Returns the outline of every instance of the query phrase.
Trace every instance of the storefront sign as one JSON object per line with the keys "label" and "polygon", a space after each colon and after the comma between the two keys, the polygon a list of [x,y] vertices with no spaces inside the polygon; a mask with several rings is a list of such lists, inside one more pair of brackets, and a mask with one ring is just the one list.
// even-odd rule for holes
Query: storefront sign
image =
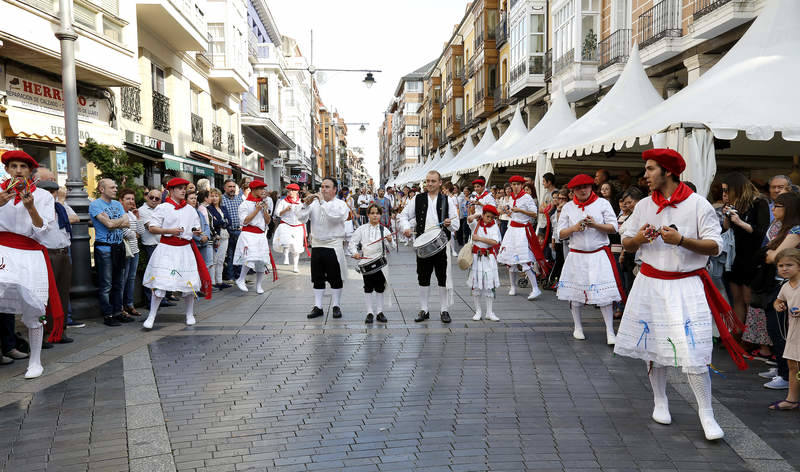
{"label": "storefront sign", "polygon": [[282,158],[274,158],[271,163],[272,167],[278,168],[282,168],[284,166],[284,162]]}
{"label": "storefront sign", "polygon": [[216,164],[212,164],[214,167],[214,171],[215,173],[220,175],[231,176],[233,172],[231,168],[222,166]]}
{"label": "storefront sign", "polygon": [[155,150],[163,153],[172,154],[174,150],[173,144],[169,142],[148,136],[128,130],[125,131],[126,138],[126,142],[143,147]]}
{"label": "storefront sign", "polygon": [[[46,83],[45,79],[37,80],[9,73],[6,76],[6,91],[9,105],[30,110],[51,114],[63,116],[64,110],[63,91],[58,85]],[[78,119],[97,121],[108,123],[110,116],[110,111],[107,101],[101,98],[78,95]]]}
{"label": "storefront sign", "polygon": [[206,177],[213,177],[215,171],[211,168],[199,165],[183,160],[175,160],[165,156],[165,168],[168,170],[172,170],[181,172],[185,172]]}

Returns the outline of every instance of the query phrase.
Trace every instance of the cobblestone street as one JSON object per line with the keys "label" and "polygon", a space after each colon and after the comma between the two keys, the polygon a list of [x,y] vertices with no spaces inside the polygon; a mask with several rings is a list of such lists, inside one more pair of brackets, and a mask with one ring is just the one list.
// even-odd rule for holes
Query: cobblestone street
{"label": "cobblestone street", "polygon": [[197,304],[199,324],[188,329],[183,323],[182,305],[164,311],[149,334],[137,323],[110,329],[98,323],[70,331],[76,343],[44,351],[45,376],[33,381],[22,380],[25,361],[0,369],[0,468],[4,471],[149,471],[328,470],[365,471],[682,470],[792,470],[800,464],[796,446],[797,422],[793,412],[767,412],[766,405],[784,393],[765,391],[755,373],[763,368],[759,362],[743,373],[734,372],[723,351],[715,351],[715,361],[726,377],[713,377],[717,418],[727,434],[724,441],[706,442],[693,406],[693,396],[682,375],[671,375],[669,393],[673,424],[665,427],[650,420],[652,398],[643,363],[614,355],[606,344],[599,310],[586,310],[586,342],[573,340],[570,310],[549,291],[532,303],[521,294],[511,298],[502,287],[494,306],[502,322],[471,322],[472,302],[461,271],[456,270],[457,301],[450,311],[454,322],[447,326],[438,320],[438,298],[432,293],[430,322],[413,323],[419,303],[412,251],[404,246],[391,262],[393,304],[385,311],[390,323],[365,326],[360,276],[352,271],[343,296],[343,319],[305,319],[312,303],[307,261],[295,275],[282,266],[278,283],[265,282],[266,294],[242,294],[231,288]]}

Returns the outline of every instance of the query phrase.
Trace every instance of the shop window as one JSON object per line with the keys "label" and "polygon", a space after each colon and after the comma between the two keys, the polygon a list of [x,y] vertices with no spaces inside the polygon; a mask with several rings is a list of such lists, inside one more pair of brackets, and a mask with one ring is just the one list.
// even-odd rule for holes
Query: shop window
{"label": "shop window", "polygon": [[259,77],[257,81],[258,87],[258,94],[259,106],[260,112],[265,113],[269,113],[269,99],[268,82],[268,78],[264,77]]}

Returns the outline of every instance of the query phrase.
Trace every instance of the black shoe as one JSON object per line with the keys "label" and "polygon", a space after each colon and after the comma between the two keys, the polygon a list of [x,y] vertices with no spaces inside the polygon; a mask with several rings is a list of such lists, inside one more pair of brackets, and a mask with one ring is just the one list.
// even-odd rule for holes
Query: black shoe
{"label": "black shoe", "polygon": [[70,338],[66,336],[62,335],[62,337],[60,341],[57,341],[58,344],[66,344],[74,342],[74,339]]}
{"label": "black shoe", "polygon": [[337,319],[342,317],[342,313],[340,307],[336,306],[334,306],[332,310],[332,316]]}
{"label": "black shoe", "polygon": [[442,311],[441,314],[441,321],[444,323],[449,323],[451,322],[451,318],[448,311]]}
{"label": "black shoe", "polygon": [[166,297],[167,300],[175,302],[179,301],[179,298],[176,296],[171,294]]}
{"label": "black shoe", "polygon": [[49,349],[53,348],[53,344],[46,341],[43,341],[42,344],[42,349]]}
{"label": "black shoe", "polygon": [[420,322],[428,320],[430,316],[428,312],[421,310],[420,311],[414,321],[416,322]]}
{"label": "black shoe", "polygon": [[318,307],[314,306],[312,310],[307,316],[308,319],[311,319],[320,317],[324,315],[324,313],[322,309]]}
{"label": "black shoe", "polygon": [[373,322],[373,315],[372,313],[368,313],[366,317],[365,322],[367,324],[372,324]]}
{"label": "black shoe", "polygon": [[379,322],[386,323],[387,321],[387,319],[383,312],[381,312],[377,314],[376,319]]}
{"label": "black shoe", "polygon": [[167,300],[168,299],[163,299],[161,303],[160,302],[160,307],[171,307],[176,306],[176,304]]}
{"label": "black shoe", "polygon": [[104,317],[104,324],[108,326],[116,327],[121,325],[121,323],[114,318],[115,317],[110,315]]}
{"label": "black shoe", "polygon": [[231,287],[233,286],[225,283],[221,283],[223,284],[218,284],[217,287],[221,290],[223,290]]}
{"label": "black shoe", "polygon": [[134,321],[135,319],[123,313],[120,313],[116,315],[115,314],[114,318],[121,323],[128,323]]}

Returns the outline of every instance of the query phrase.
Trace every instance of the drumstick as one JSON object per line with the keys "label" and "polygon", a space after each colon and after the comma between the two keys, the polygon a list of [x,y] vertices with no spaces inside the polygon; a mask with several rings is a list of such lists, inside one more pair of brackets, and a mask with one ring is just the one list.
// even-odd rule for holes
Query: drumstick
{"label": "drumstick", "polygon": [[367,246],[375,244],[389,237],[398,233],[397,230],[396,232],[390,233],[388,235],[376,240],[371,243],[367,244],[369,245]]}

